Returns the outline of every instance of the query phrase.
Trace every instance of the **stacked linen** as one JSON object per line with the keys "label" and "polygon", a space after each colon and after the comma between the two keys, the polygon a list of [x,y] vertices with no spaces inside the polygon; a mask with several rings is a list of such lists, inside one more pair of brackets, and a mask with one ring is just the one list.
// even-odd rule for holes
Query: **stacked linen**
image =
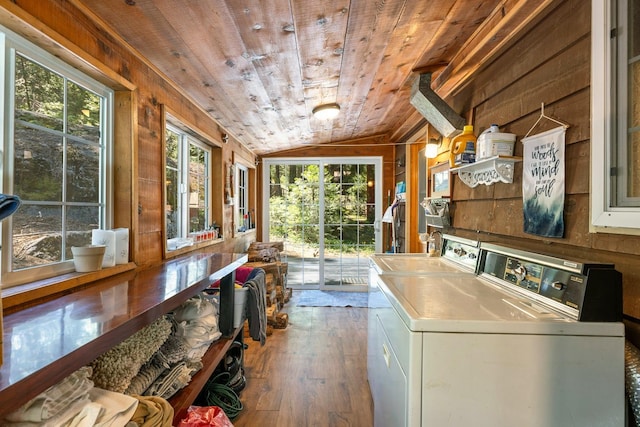
{"label": "stacked linen", "polygon": [[98,387],[108,390],[123,393],[127,390],[132,380],[138,373],[143,365],[150,361],[153,356],[169,337],[172,330],[172,322],[164,315],[151,324],[137,332],[96,359],[90,365],[93,369],[93,374],[91,378]]}
{"label": "stacked linen", "polygon": [[218,309],[213,302],[201,296],[197,296],[185,302],[169,316],[173,322],[173,332],[149,361],[142,366],[138,373],[131,381],[125,393],[134,395],[159,396],[168,399],[190,382],[193,375],[202,368],[201,359],[213,341],[219,339],[221,335],[218,326]]}
{"label": "stacked linen", "polygon": [[218,326],[218,310],[215,303],[203,296],[197,296],[187,301],[174,311],[173,318],[176,325],[176,336],[182,338],[190,349],[186,359],[195,362],[200,361],[202,357],[213,342],[221,337],[221,333]]}
{"label": "stacked linen", "polygon": [[50,427],[81,427],[88,426],[115,427],[124,426],[130,421],[138,404],[137,399],[127,396],[96,388],[90,379],[91,373],[91,368],[83,367],[25,404],[5,419],[3,425],[10,427],[43,426]]}

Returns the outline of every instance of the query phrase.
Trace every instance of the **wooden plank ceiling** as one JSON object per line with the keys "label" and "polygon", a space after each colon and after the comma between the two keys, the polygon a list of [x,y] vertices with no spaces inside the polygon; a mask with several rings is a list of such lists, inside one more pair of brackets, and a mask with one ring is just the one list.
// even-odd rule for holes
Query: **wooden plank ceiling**
{"label": "wooden plank ceiling", "polygon": [[[421,70],[434,71],[434,78],[446,74],[446,80],[437,83],[444,88],[463,78],[473,66],[465,57],[478,61],[495,53],[511,34],[538,13],[549,0],[204,0],[71,0],[79,7],[129,44],[219,123],[220,127],[257,154],[271,153],[303,146],[350,140],[387,133],[392,139],[401,137],[422,119],[409,102],[411,84]],[[322,121],[312,117],[313,107],[327,103],[338,103],[342,109],[337,119]]]}

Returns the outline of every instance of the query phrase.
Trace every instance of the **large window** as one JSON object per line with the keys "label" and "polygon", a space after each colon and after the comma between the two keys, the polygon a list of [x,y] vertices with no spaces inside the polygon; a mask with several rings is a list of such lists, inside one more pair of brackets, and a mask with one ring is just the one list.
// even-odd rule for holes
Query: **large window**
{"label": "large window", "polygon": [[596,231],[601,227],[624,228],[640,228],[640,0],[592,0],[592,133],[591,137],[592,181],[592,206],[591,211],[592,223]]}
{"label": "large window", "polygon": [[210,201],[211,171],[211,149],[205,144],[201,142],[180,127],[168,124],[165,135],[166,155],[165,163],[166,187],[165,221],[166,225],[167,250],[173,250],[200,241],[211,239],[211,205]]}
{"label": "large window", "polygon": [[28,43],[7,30],[0,28],[2,35],[0,43],[4,59],[2,72],[6,90],[2,94],[4,106],[2,128],[3,140],[2,193],[18,195],[23,204],[13,216],[2,222],[2,284],[6,286],[52,276],[73,270],[71,247],[91,243],[91,229],[110,227],[111,222],[107,196],[110,190],[110,164],[112,91],[42,50]]}

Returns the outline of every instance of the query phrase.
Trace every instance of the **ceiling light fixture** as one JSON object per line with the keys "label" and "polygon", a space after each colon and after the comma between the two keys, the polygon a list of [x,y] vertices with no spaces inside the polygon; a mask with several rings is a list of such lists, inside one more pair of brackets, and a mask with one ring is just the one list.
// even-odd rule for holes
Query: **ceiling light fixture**
{"label": "ceiling light fixture", "polygon": [[326,120],[333,119],[339,114],[340,110],[340,106],[336,103],[331,103],[329,104],[325,104],[317,106],[312,110],[313,115],[318,119],[322,120]]}

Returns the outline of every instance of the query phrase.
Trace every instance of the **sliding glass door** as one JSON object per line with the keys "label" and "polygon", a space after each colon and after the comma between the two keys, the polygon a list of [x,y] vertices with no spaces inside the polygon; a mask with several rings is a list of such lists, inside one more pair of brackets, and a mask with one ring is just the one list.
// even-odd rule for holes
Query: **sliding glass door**
{"label": "sliding glass door", "polygon": [[368,255],[381,251],[381,235],[378,220],[381,216],[381,191],[377,183],[381,183],[381,158],[350,158],[346,163],[345,159],[323,158],[319,159],[266,159],[263,167],[264,197],[264,241],[284,241],[284,256],[288,264],[288,285],[294,288],[339,289],[344,290],[366,290],[367,279]]}

